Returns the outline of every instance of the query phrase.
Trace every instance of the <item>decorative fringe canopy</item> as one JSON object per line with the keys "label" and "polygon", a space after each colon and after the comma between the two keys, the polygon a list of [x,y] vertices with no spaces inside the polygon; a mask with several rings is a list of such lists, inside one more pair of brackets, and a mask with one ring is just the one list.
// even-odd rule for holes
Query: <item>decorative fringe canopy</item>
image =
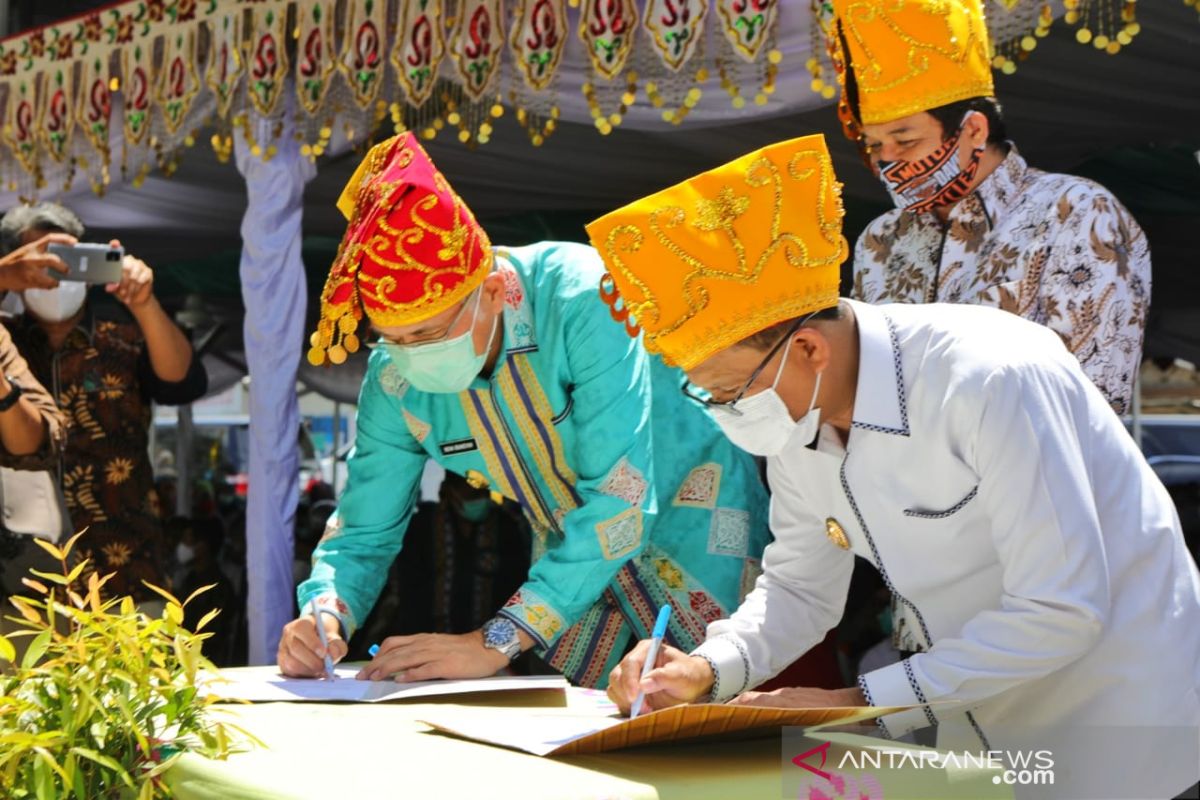
{"label": "decorative fringe canopy", "polygon": [[[783,0],[131,0],[0,41],[0,178],[8,189],[32,198],[43,188],[66,191],[81,173],[99,194],[115,171],[138,185],[154,165],[169,174],[204,130],[221,159],[231,156],[233,128],[242,129],[261,158],[273,156],[287,115],[294,117],[303,152],[313,160],[325,152],[337,126],[349,141],[363,141],[387,119],[397,133],[410,129],[427,140],[448,129],[469,146],[486,144],[503,116],[511,115],[538,147],[553,133],[560,117],[557,85],[566,52],[586,53],[581,88],[598,133],[609,134],[641,96],[670,124],[681,124],[698,103],[709,79],[717,79],[735,109],[769,102],[783,57],[776,44]],[[1057,6],[1037,0],[986,0],[994,68],[1011,74],[1055,22]],[[1119,0],[1064,0],[1062,22],[1075,27],[1077,41],[1113,54],[1137,36],[1136,3]],[[830,9],[829,0],[811,0],[813,55],[807,63],[813,91],[830,100],[834,95],[833,70],[821,40]]]}

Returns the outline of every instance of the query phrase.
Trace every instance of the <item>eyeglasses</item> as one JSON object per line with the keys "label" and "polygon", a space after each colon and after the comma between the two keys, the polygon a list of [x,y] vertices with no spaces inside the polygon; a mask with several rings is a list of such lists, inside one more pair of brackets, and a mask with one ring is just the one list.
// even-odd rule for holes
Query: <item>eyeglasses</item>
{"label": "eyeglasses", "polygon": [[685,378],[681,389],[683,394],[692,400],[710,408],[720,408],[727,412],[736,416],[740,416],[742,412],[735,407],[776,354],[804,323],[814,315],[809,314],[792,325],[788,330],[771,349],[751,374],[749,378],[733,398],[727,401],[714,401],[707,391],[693,384]]}
{"label": "eyeglasses", "polygon": [[[394,341],[380,334],[378,338],[365,343],[368,348],[375,348],[388,345],[406,347],[416,347],[436,343],[447,340],[467,309],[471,304],[468,297],[464,301],[458,312],[440,335],[426,336],[403,343]],[[472,294],[478,294],[483,286],[479,286]]]}

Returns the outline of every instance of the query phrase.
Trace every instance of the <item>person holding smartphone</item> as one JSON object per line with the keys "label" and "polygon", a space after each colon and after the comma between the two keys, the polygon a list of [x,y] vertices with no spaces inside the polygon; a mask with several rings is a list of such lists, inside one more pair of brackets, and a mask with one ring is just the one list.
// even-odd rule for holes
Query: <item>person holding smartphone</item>
{"label": "person holding smartphone", "polygon": [[[106,294],[89,292],[89,283],[68,280],[44,282],[21,289],[25,313],[4,323],[35,376],[50,389],[58,406],[71,421],[66,445],[55,465],[75,530],[88,529],[78,548],[100,574],[116,573],[105,589],[116,596],[128,594],[143,603],[157,599],[142,583],[169,586],[148,444],[152,402],[174,406],[198,400],[207,391],[207,376],[183,332],[172,321],[153,294],[153,270],[141,260],[125,254],[118,282],[105,285]],[[73,211],[54,203],[15,206],[0,221],[0,247],[15,254],[32,243],[58,238],[58,244],[72,244],[84,237],[85,228]]]}

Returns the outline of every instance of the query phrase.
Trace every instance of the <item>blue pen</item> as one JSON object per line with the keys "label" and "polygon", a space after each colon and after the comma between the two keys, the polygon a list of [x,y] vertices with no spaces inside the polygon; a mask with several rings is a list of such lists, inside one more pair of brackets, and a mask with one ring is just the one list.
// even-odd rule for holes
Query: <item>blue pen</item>
{"label": "blue pen", "polygon": [[333,663],[328,651],[329,646],[328,639],[321,618],[321,611],[317,604],[317,600],[314,596],[310,604],[311,613],[314,617],[319,638],[325,651],[324,661],[326,677],[331,680],[335,679]]}
{"label": "blue pen", "polygon": [[[664,639],[671,613],[671,608],[670,604],[665,604],[660,609],[652,635],[650,647],[642,671],[641,678],[643,679],[654,669],[658,653]],[[645,692],[640,689],[630,711],[630,719],[636,718],[640,712],[645,699]]]}
{"label": "blue pen", "polygon": [[377,644],[372,644],[368,649],[369,656],[373,658],[377,655],[380,650],[380,646]]}

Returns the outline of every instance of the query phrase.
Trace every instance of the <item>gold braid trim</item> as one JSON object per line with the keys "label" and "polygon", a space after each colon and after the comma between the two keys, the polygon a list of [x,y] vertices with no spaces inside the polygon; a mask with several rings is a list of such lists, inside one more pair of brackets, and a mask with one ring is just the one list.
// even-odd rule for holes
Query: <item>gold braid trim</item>
{"label": "gold braid trim", "polygon": [[[344,363],[349,354],[358,351],[360,343],[356,333],[364,312],[356,281],[361,245],[349,243],[349,238],[359,227],[365,215],[375,204],[370,202],[369,192],[374,188],[376,197],[384,190],[396,187],[373,187],[372,178],[381,172],[398,137],[394,137],[372,148],[356,172],[338,200],[338,208],[349,217],[346,235],[342,239],[321,296],[321,312],[317,330],[310,335],[310,348],[306,356],[311,365],[320,366],[326,363],[339,364]],[[341,302],[333,302],[334,295],[346,283],[352,284],[349,297]],[[411,162],[411,149],[400,153],[401,158]],[[354,199],[352,205],[349,199],[352,195]]]}
{"label": "gold braid trim", "polygon": [[790,293],[764,302],[754,309],[740,310],[729,317],[713,321],[700,332],[687,332],[686,341],[675,347],[671,336],[645,336],[645,346],[648,351],[660,353],[668,365],[690,370],[719,352],[738,343],[747,337],[778,323],[837,305],[840,299],[838,288],[835,284],[832,288],[820,288],[802,294]]}

